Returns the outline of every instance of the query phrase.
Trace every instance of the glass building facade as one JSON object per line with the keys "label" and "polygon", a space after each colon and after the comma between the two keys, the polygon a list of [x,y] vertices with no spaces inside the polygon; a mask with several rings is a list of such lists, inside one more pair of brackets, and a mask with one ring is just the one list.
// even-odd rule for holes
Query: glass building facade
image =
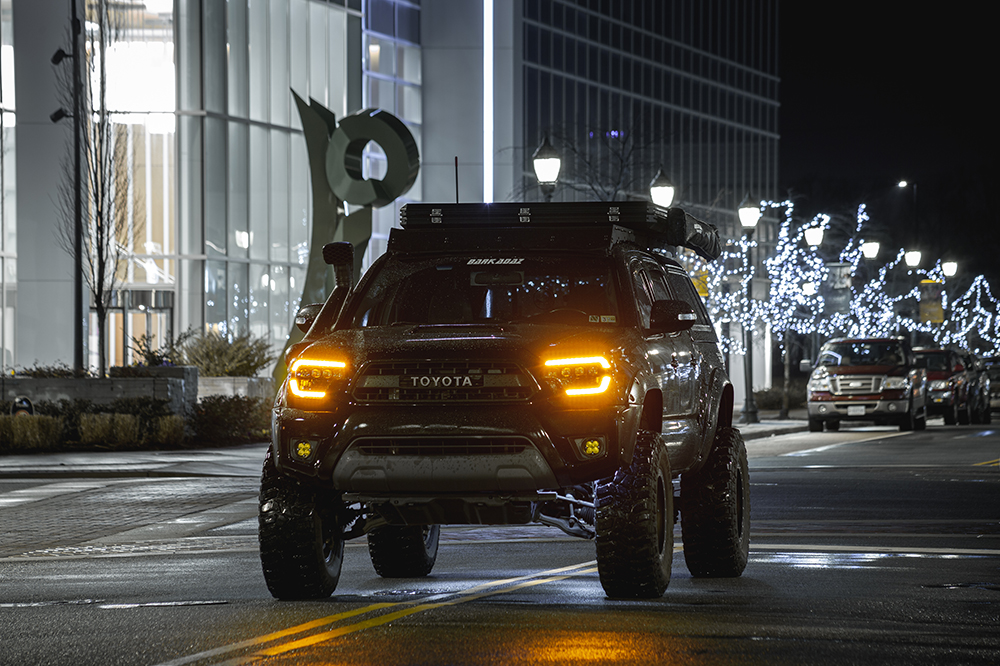
{"label": "glass building facade", "polygon": [[179,193],[177,267],[180,330],[203,327],[227,335],[247,332],[270,339],[275,350],[282,346],[294,317],[305,276],[311,227],[310,177],[305,141],[290,89],[327,107],[339,118],[361,106],[361,7],[313,0],[250,0],[246,2],[179,3],[177,22],[178,75],[177,132]]}
{"label": "glass building facade", "polygon": [[[419,148],[422,136],[422,67],[420,43],[420,6],[418,0],[367,0],[365,4],[363,64],[364,70],[364,108],[380,108],[390,112],[402,121],[413,135]],[[421,200],[421,180],[420,175],[407,193],[386,207],[373,210],[373,234],[365,257],[364,268],[385,251],[390,228],[397,225],[399,208],[408,201]],[[385,155],[376,144],[370,144],[365,153],[366,166],[365,177],[378,179],[384,177],[386,166]]]}
{"label": "glass building facade", "polygon": [[0,349],[2,353],[2,367],[10,367],[14,361],[16,335],[14,315],[16,303],[17,288],[16,161],[14,59],[12,0],[0,0],[0,198],[0,273]]}
{"label": "glass building facade", "polygon": [[[323,104],[339,118],[365,108],[383,108],[402,120],[418,140],[423,172],[405,197],[373,213],[373,232],[363,267],[382,254],[401,205],[414,199],[453,200],[459,193],[453,160],[462,159],[461,200],[481,200],[489,188],[501,199],[537,199],[530,155],[546,133],[562,132],[592,164],[608,165],[607,140],[627,137],[642,149],[630,166],[634,176],[618,197],[645,197],[652,174],[661,167],[679,188],[681,204],[726,229],[735,225],[735,208],[747,191],[766,199],[775,195],[777,171],[777,0],[492,0],[129,0],[113,3],[120,25],[106,56],[110,106],[128,156],[127,261],[107,340],[111,365],[131,362],[128,339],[149,332],[155,344],[189,329],[266,337],[277,351],[293,324],[308,261],[312,214],[309,167],[304,137],[290,91]],[[52,207],[44,202],[61,184],[49,165],[67,153],[67,125],[48,121],[54,101],[37,91],[52,74],[51,50],[66,43],[68,3],[64,0],[0,0],[0,100],[3,158],[0,162],[0,344],[5,368],[73,357],[66,351],[67,321],[37,337],[51,314],[66,311],[68,268],[42,264],[60,252],[37,248],[51,242]],[[383,152],[370,142],[363,161],[365,176],[378,179],[387,169]],[[483,65],[487,24],[494,42],[492,96],[485,95]],[[484,141],[486,98],[493,99],[495,142]],[[32,303],[66,298],[40,314],[35,306],[14,312],[19,297]],[[14,62],[25,86],[15,128]],[[88,329],[89,365],[96,365],[96,322],[92,314]],[[588,197],[565,180],[555,200]],[[493,7],[494,21],[485,22],[484,7]],[[484,184],[488,173],[497,174],[491,189]],[[767,225],[756,238],[767,242]]]}
{"label": "glass building facade", "polygon": [[[775,0],[541,0],[523,3],[524,190],[535,187],[530,157],[547,133],[571,144],[565,173],[571,181],[558,190],[555,198],[594,198],[590,181],[599,180],[610,189],[619,184],[618,198],[648,197],[648,185],[659,167],[678,187],[683,205],[736,236],[735,210],[746,192],[768,199],[777,193],[778,136],[777,6]],[[617,179],[616,163],[625,159],[628,179]],[[602,168],[604,173],[587,173]]]}

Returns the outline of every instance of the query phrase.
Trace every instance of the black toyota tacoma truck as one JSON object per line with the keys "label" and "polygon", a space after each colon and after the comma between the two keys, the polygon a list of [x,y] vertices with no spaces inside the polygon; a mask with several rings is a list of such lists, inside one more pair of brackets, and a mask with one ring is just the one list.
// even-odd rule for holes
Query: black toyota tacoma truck
{"label": "black toyota tacoma truck", "polygon": [[328,597],[339,582],[345,540],[366,536],[375,571],[385,577],[425,577],[435,564],[441,525],[549,525],[595,542],[600,581],[611,598],[650,598],[662,596],[671,575],[674,523],[679,512],[685,560],[693,576],[733,577],[745,570],[749,547],[749,483],[745,445],[733,422],[733,393],[712,323],[677,254],[685,245],[710,261],[722,252],[717,230],[676,208],[666,209],[642,202],[616,203],[484,204],[407,204],[401,211],[401,229],[392,229],[387,250],[353,286],[353,252],[350,243],[330,243],[323,251],[338,280],[326,303],[303,306],[296,321],[306,337],[287,351],[288,375],[274,402],[271,444],[264,463],[259,512],[260,555],[268,588],[277,599]]}

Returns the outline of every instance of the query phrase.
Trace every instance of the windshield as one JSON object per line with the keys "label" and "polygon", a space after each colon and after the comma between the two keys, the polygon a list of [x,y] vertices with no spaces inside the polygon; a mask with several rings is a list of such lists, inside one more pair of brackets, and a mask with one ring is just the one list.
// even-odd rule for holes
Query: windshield
{"label": "windshield", "polygon": [[904,362],[905,356],[901,345],[894,342],[868,342],[856,341],[826,344],[821,351],[818,364],[828,366],[899,365]]}
{"label": "windshield", "polygon": [[934,371],[944,371],[951,372],[951,367],[949,361],[949,355],[945,353],[928,353],[922,354],[918,353],[916,356],[918,360],[925,360],[927,370]]}
{"label": "windshield", "polygon": [[561,255],[557,257],[477,257],[398,260],[385,267],[368,286],[366,293],[356,303],[350,320],[353,327],[364,327],[412,324],[461,324],[558,323],[584,325],[617,325],[618,315],[610,260],[601,257]]}

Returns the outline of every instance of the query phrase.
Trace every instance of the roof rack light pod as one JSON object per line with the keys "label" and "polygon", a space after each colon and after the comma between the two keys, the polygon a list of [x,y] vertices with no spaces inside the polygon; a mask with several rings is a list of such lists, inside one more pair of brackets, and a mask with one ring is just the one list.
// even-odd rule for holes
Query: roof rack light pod
{"label": "roof rack light pod", "polygon": [[585,227],[618,226],[630,229],[652,245],[682,246],[691,249],[706,260],[714,260],[721,254],[722,245],[716,226],[699,220],[677,207],[665,208],[646,202],[628,202],[513,203],[473,204],[446,204],[408,203],[400,209],[400,225],[405,229],[448,229],[496,227]]}

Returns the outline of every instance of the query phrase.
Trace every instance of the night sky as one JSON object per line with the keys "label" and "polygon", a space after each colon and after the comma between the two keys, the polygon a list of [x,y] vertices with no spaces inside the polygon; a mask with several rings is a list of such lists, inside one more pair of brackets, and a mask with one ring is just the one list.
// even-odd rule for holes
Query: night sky
{"label": "night sky", "polygon": [[[872,231],[897,247],[918,244],[924,252],[960,261],[960,269],[986,273],[1000,296],[1000,260],[1000,203],[997,199],[998,104],[995,92],[1000,79],[993,17],[979,4],[953,3],[949,5],[872,0],[819,3],[800,0],[780,0],[780,185],[782,194],[790,195],[803,216],[823,212],[849,216],[859,202],[870,204]],[[918,183],[916,209],[910,191],[902,191],[894,185],[902,178]]]}

